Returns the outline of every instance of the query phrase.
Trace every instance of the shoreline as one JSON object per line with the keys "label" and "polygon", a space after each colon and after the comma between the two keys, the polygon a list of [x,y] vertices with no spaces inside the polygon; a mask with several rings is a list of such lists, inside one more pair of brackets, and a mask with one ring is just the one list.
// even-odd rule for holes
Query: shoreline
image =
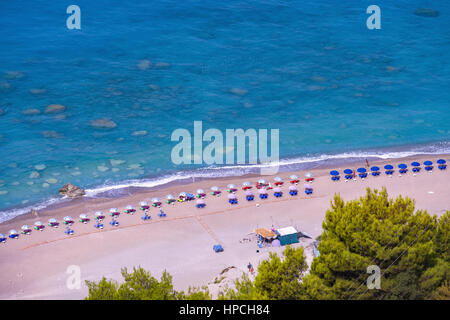
{"label": "shoreline", "polygon": [[[61,210],[69,210],[73,207],[83,206],[87,207],[102,204],[106,202],[125,199],[129,197],[134,197],[142,195],[142,201],[149,201],[152,196],[147,194],[157,192],[162,201],[168,193],[177,196],[180,192],[185,191],[194,193],[194,189],[203,188],[208,193],[210,193],[210,187],[223,181],[227,183],[221,186],[222,192],[224,186],[237,180],[242,181],[260,177],[266,178],[269,182],[273,182],[273,177],[278,175],[283,176],[294,174],[298,174],[301,179],[305,178],[299,172],[309,171],[314,172],[318,171],[322,175],[328,175],[328,170],[334,169],[342,171],[344,166],[352,166],[359,163],[358,167],[366,167],[365,161],[360,158],[345,158],[337,163],[331,163],[328,161],[319,162],[321,161],[310,162],[316,165],[303,170],[289,171],[280,171],[274,175],[262,176],[255,173],[249,173],[241,175],[217,177],[194,177],[194,179],[183,178],[178,180],[174,180],[154,187],[142,187],[130,186],[118,189],[120,192],[114,195],[100,196],[103,194],[108,194],[108,192],[101,192],[95,197],[85,196],[78,198],[61,198],[55,203],[53,203],[38,211],[40,217],[45,217],[49,218],[53,212]],[[439,158],[443,158],[450,161],[450,153],[448,154],[422,154],[414,155],[398,158],[389,158],[385,159],[367,158],[371,166],[376,165],[385,164],[389,162],[394,165],[394,169],[397,170],[396,164],[407,161],[408,168],[411,161],[419,161],[422,165],[423,160],[432,160],[435,165],[435,160]],[[3,230],[3,226],[25,222],[36,217],[30,217],[30,209],[28,212],[16,216],[10,219],[0,222],[0,230]],[[210,182],[208,187],[194,187],[198,184],[204,185],[205,182]],[[190,188],[191,184],[193,190],[186,190],[182,187]],[[163,195],[159,193],[164,191],[168,191]],[[235,183],[239,190],[240,185]]]}

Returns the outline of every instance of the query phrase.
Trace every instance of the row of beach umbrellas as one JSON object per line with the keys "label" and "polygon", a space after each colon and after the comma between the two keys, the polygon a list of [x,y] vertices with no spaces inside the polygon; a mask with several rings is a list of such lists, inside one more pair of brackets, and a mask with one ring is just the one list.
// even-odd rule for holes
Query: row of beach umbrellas
{"label": "row of beach umbrellas", "polygon": [[[357,172],[360,177],[363,178],[367,177],[367,169],[362,167],[357,169],[355,173],[352,169],[347,169],[343,170],[346,179],[350,179]],[[421,167],[420,163],[416,161],[411,163],[413,173],[419,172]],[[398,164],[399,174],[406,173],[408,168],[407,164],[402,163]],[[431,171],[433,168],[433,162],[428,160],[423,162],[424,168],[427,171]],[[394,166],[388,164],[383,167],[386,171],[384,172],[388,175],[392,175],[394,171]],[[446,170],[446,160],[440,159],[435,162],[440,166],[437,167],[441,170]],[[376,166],[374,166],[369,169],[374,177],[380,174],[380,167]],[[331,170],[330,175],[332,176],[332,180],[338,180],[339,176],[340,176],[340,172],[336,170]]]}

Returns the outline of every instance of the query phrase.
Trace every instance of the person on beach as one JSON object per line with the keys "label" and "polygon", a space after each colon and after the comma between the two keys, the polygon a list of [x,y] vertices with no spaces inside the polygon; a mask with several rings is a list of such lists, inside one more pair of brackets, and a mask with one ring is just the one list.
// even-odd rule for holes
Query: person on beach
{"label": "person on beach", "polygon": [[370,167],[369,163],[367,159],[365,159],[366,163],[366,166],[369,167]]}
{"label": "person on beach", "polygon": [[249,262],[248,266],[247,266],[249,270],[250,273],[253,268],[252,264]]}

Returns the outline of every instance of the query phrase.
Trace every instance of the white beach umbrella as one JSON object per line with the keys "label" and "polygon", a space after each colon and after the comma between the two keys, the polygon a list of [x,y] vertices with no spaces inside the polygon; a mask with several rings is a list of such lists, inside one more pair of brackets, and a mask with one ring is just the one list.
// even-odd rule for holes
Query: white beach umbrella
{"label": "white beach umbrella", "polygon": [[41,221],[37,221],[33,224],[37,227],[39,227],[43,226],[43,223]]}
{"label": "white beach umbrella", "polygon": [[199,194],[203,194],[206,192],[202,189],[197,189],[196,193]]}
{"label": "white beach umbrella", "polygon": [[95,212],[94,216],[95,214],[95,218],[96,217],[104,216],[104,213],[102,211],[98,211],[96,212]]}
{"label": "white beach umbrella", "polygon": [[148,206],[148,202],[144,201],[141,201],[139,204],[141,207]]}
{"label": "white beach umbrella", "polygon": [[180,194],[179,192],[179,197],[186,197],[186,192],[181,192]]}
{"label": "white beach umbrella", "polygon": [[278,176],[274,178],[274,181],[277,182],[282,182],[283,181],[281,177]]}
{"label": "white beach umbrella", "polygon": [[247,181],[245,182],[244,183],[243,181],[242,186],[247,187],[251,186],[251,182]]}
{"label": "white beach umbrella", "polygon": [[265,189],[258,189],[258,192],[261,194],[267,194],[267,190]]}
{"label": "white beach umbrella", "polygon": [[130,205],[128,205],[124,208],[127,210],[134,210],[134,206]]}
{"label": "white beach umbrella", "polygon": [[32,230],[31,229],[28,225],[24,225],[21,227],[21,230],[26,231]]}
{"label": "white beach umbrella", "polygon": [[18,233],[15,229],[11,229],[9,232],[9,234],[15,236],[13,235],[18,235]]}
{"label": "white beach umbrella", "polygon": [[203,199],[199,199],[195,202],[198,204],[205,204],[205,201]]}
{"label": "white beach umbrella", "polygon": [[210,188],[212,192],[213,191],[218,191],[221,189],[217,186],[214,186]]}
{"label": "white beach umbrella", "polygon": [[293,185],[291,186],[289,186],[289,190],[292,191],[297,191],[297,187]]}
{"label": "white beach umbrella", "polygon": [[57,223],[57,220],[54,218],[50,218],[48,221],[49,224],[52,224]]}
{"label": "white beach umbrella", "polygon": [[312,189],[312,186],[309,184],[304,184],[304,188],[307,189]]}
{"label": "white beach umbrella", "polygon": [[80,214],[79,218],[80,216],[80,219],[84,219],[82,220],[87,219],[88,219],[88,215],[86,214]]}
{"label": "white beach umbrella", "polygon": [[309,172],[305,174],[305,177],[308,178],[312,178],[313,176],[313,174]]}
{"label": "white beach umbrella", "polygon": [[296,175],[291,175],[290,178],[292,180],[297,180],[300,178]]}
{"label": "white beach umbrella", "polygon": [[263,179],[259,179],[258,182],[260,184],[267,184],[267,180]]}
{"label": "white beach umbrella", "polygon": [[228,186],[228,189],[235,189],[236,187],[236,185],[234,184],[228,184],[227,188]]}
{"label": "white beach umbrella", "polygon": [[66,216],[62,219],[67,222],[72,222],[73,220],[73,218],[69,216]]}
{"label": "white beach umbrella", "polygon": [[7,238],[3,235],[5,234],[0,233],[0,239],[5,239]]}
{"label": "white beach umbrella", "polygon": [[170,194],[166,196],[166,199],[169,200],[175,200],[175,197],[171,194]]}
{"label": "white beach umbrella", "polygon": [[111,213],[115,213],[118,212],[118,209],[116,208],[112,208],[108,211]]}

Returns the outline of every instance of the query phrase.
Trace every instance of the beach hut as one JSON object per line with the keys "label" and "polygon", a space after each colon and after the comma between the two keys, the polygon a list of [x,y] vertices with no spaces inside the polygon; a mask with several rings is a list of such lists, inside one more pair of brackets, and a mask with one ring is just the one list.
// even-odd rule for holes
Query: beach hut
{"label": "beach hut", "polygon": [[332,181],[336,181],[340,180],[340,173],[336,170],[332,170],[331,172],[330,170],[331,179]]}
{"label": "beach hut", "polygon": [[72,225],[74,222],[73,218],[69,216],[65,216],[63,219],[63,223],[66,225]]}
{"label": "beach hut", "polygon": [[413,173],[416,173],[420,172],[421,169],[420,164],[419,162],[412,162],[411,165],[413,167],[412,170]]}
{"label": "beach hut", "polygon": [[152,202],[152,206],[155,207],[160,207],[162,204],[160,200],[161,199],[157,197],[153,197],[151,200]]}
{"label": "beach hut", "polygon": [[374,176],[375,177],[380,175],[380,168],[378,166],[374,166],[372,167],[371,168],[371,172],[372,176]]}
{"label": "beach hut", "polygon": [[264,243],[265,242],[270,242],[274,241],[277,237],[277,234],[273,231],[267,228],[256,228],[258,229],[253,230],[257,237],[257,241],[260,242]]}
{"label": "beach hut", "polygon": [[394,172],[393,168],[394,170],[394,167],[392,165],[388,164],[384,166],[385,171],[386,169],[385,174],[387,175],[391,177],[392,177],[392,176]]}
{"label": "beach hut", "polygon": [[175,202],[176,200],[174,196],[175,195],[170,194],[166,196],[166,202],[167,204],[171,204]]}
{"label": "beach hut", "polygon": [[298,195],[298,191],[296,186],[295,185],[291,185],[290,187],[289,185],[289,194],[292,196],[296,196]]}
{"label": "beach hut", "polygon": [[34,224],[34,229],[38,231],[43,231],[45,227],[45,225],[40,221],[36,221]]}
{"label": "beach hut", "polygon": [[267,190],[265,189],[260,189],[258,190],[259,196],[259,198],[263,200],[268,198]]}
{"label": "beach hut", "polygon": [[291,175],[290,178],[290,183],[293,184],[298,184],[299,182],[300,181],[298,176],[296,175]]}
{"label": "beach hut", "polygon": [[149,205],[147,201],[141,201],[139,204],[141,210],[145,210],[149,209]]}
{"label": "beach hut", "polygon": [[243,182],[242,186],[242,190],[248,190],[252,188],[251,183],[252,182],[247,181],[245,182]]}
{"label": "beach hut", "polygon": [[245,191],[246,200],[249,201],[253,201],[254,199],[254,195],[252,191],[250,190],[246,190],[248,191]]}
{"label": "beach hut", "polygon": [[197,194],[197,198],[202,198],[206,197],[206,193],[205,193],[204,189],[197,189],[196,192]]}
{"label": "beach hut", "polygon": [[289,226],[284,228],[278,229],[274,232],[277,234],[277,238],[280,242],[281,245],[287,245],[300,242],[299,241],[298,236],[298,232],[293,226]]}
{"label": "beach hut", "polygon": [[96,220],[99,221],[103,221],[105,218],[105,216],[103,212],[101,211],[96,211],[94,215]]}
{"label": "beach hut", "polygon": [[48,226],[53,228],[57,228],[59,226],[59,222],[54,218],[50,218],[48,221]]}
{"label": "beach hut", "polygon": [[279,177],[275,177],[274,180],[274,185],[277,186],[282,186],[284,182],[283,182],[282,178],[278,176]]}
{"label": "beach hut", "polygon": [[214,186],[209,189],[213,192],[210,193],[214,196],[217,196],[221,194],[220,188],[218,186]]}
{"label": "beach hut", "polygon": [[309,195],[313,193],[313,189],[311,185],[309,184],[304,184],[305,192],[306,195]]}
{"label": "beach hut", "polygon": [[117,209],[119,208],[111,208],[109,211],[110,216],[114,217],[115,216],[119,216],[120,214],[119,210]]}
{"label": "beach hut", "polygon": [[21,228],[22,232],[21,230],[21,234],[27,235],[31,234],[32,229],[27,225],[23,225]]}
{"label": "beach hut", "polygon": [[349,169],[345,169],[344,172],[346,181],[347,180],[349,180],[353,178],[353,170]]}
{"label": "beach hut", "polygon": [[89,219],[87,214],[80,214],[79,218],[79,222],[83,223],[84,224],[88,223],[91,220]]}
{"label": "beach hut", "polygon": [[67,226],[65,231],[63,232],[68,235],[72,235],[74,234],[74,230],[73,230],[68,226]]}
{"label": "beach hut", "polygon": [[305,180],[306,182],[310,182],[310,183],[314,181],[314,178],[312,173],[309,172],[305,174]]}
{"label": "beach hut", "polygon": [[425,170],[429,172],[432,172],[433,166],[433,162],[428,160],[424,162],[424,167],[425,165],[424,170]]}
{"label": "beach hut", "polygon": [[282,197],[283,193],[281,189],[282,188],[276,187],[275,187],[273,191],[274,191],[274,196],[278,198],[278,197]]}
{"label": "beach hut", "polygon": [[196,207],[199,208],[204,208],[206,205],[204,200],[202,199],[198,199],[196,202]]}
{"label": "beach hut", "polygon": [[367,170],[365,168],[361,167],[362,168],[358,168],[357,171],[359,173],[359,177],[362,179],[366,178],[367,176]]}
{"label": "beach hut", "polygon": [[402,174],[403,174],[407,173],[408,169],[407,170],[407,165],[403,163],[402,163],[398,165],[399,171],[400,176]]}
{"label": "beach hut", "polygon": [[15,229],[11,229],[9,232],[9,233],[8,237],[12,239],[17,239],[19,238],[19,234]]}
{"label": "beach hut", "polygon": [[135,209],[134,206],[131,205],[127,205],[125,208],[124,213],[131,214],[135,214],[133,213],[137,211]]}
{"label": "beach hut", "polygon": [[226,190],[230,193],[233,193],[237,191],[236,185],[234,184],[228,184],[227,187],[228,190]]}
{"label": "beach hut", "polygon": [[231,204],[238,204],[238,202],[235,194],[234,193],[230,193],[228,196],[228,202]]}
{"label": "beach hut", "polygon": [[0,243],[5,243],[7,239],[4,235],[5,234],[0,233]]}
{"label": "beach hut", "polygon": [[436,161],[438,164],[438,168],[441,170],[445,170],[447,166],[446,164],[446,160],[442,159],[440,159]]}

